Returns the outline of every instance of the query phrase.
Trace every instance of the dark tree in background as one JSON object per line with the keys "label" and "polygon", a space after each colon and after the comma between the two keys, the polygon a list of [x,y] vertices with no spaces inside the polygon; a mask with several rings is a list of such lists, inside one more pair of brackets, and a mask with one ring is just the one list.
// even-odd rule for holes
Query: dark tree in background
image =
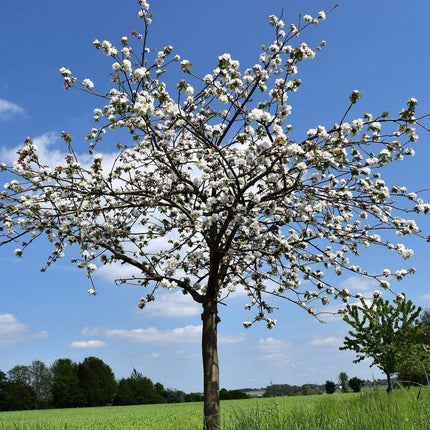
{"label": "dark tree in background", "polygon": [[31,385],[32,376],[31,373],[29,366],[19,365],[17,365],[8,371],[8,381],[11,382],[24,384]]}
{"label": "dark tree in background", "polygon": [[[87,357],[81,363],[77,363],[67,358],[58,359],[49,367],[39,360],[34,360],[30,366],[16,365],[7,374],[0,371],[0,411],[51,408],[69,408],[89,406],[103,406],[107,404],[124,405],[130,405],[164,403],[201,402],[203,398],[201,393],[186,393],[180,390],[172,389],[167,389],[159,382],[154,383],[134,368],[129,378],[122,378],[117,382],[110,367],[100,359],[95,357]],[[244,394],[234,390],[228,392],[232,399]]]}
{"label": "dark tree in background", "polygon": [[327,380],[325,383],[324,387],[327,394],[333,394],[336,390],[336,385],[333,381]]}
{"label": "dark tree in background", "polygon": [[117,391],[114,400],[114,404],[119,406],[124,405],[132,405],[136,404],[136,401],[133,389],[128,378],[123,378],[119,380],[117,387]]}
{"label": "dark tree in background", "polygon": [[220,391],[220,399],[223,400],[227,400],[246,399],[250,397],[245,393],[239,390],[228,390],[224,388],[223,387]]}
{"label": "dark tree in background", "polygon": [[6,384],[5,397],[6,410],[27,410],[34,409],[36,402],[36,396],[34,392],[30,386],[24,383],[18,382],[13,382],[11,381]]}
{"label": "dark tree in background", "polygon": [[397,371],[398,380],[403,384],[408,385],[428,385],[430,382],[430,345],[429,341],[430,333],[430,317],[429,312],[427,309],[421,316],[421,320],[414,329],[408,335],[408,342],[399,352],[400,356]]}
{"label": "dark tree in background", "polygon": [[185,399],[186,393],[181,390],[166,389],[165,392],[165,396],[167,403],[184,403]]}
{"label": "dark tree in background", "polygon": [[137,404],[163,403],[166,401],[163,397],[159,391],[163,390],[160,388],[161,383],[158,387],[159,392],[155,388],[153,383],[150,379],[146,377],[140,372],[135,369],[134,368],[129,379]]}
{"label": "dark tree in background", "polygon": [[80,407],[85,405],[85,395],[80,383],[78,372],[78,364],[67,358],[56,360],[51,367],[53,378],[52,394],[53,396],[53,406],[56,408],[67,408]]}
{"label": "dark tree in background", "polygon": [[49,406],[52,399],[52,372],[50,368],[46,364],[39,360],[34,360],[29,368],[31,377],[30,385],[34,392],[36,397],[36,409],[41,409],[45,408]]}
{"label": "dark tree in background", "polygon": [[421,316],[421,320],[425,329],[425,333],[424,342],[426,345],[430,345],[430,309],[425,309]]}
{"label": "dark tree in background", "polygon": [[38,360],[34,360],[30,366],[21,365],[17,365],[8,371],[8,383],[18,383],[22,385],[25,385],[31,388],[36,398],[34,408],[39,409],[48,407],[51,401],[52,391],[52,374],[51,369],[42,362]]}
{"label": "dark tree in background", "polygon": [[95,357],[87,357],[78,366],[78,375],[81,387],[84,393],[86,406],[102,406],[112,402],[116,391],[117,386],[114,374],[109,366],[100,359]]}
{"label": "dark tree in background", "polygon": [[348,390],[348,377],[346,373],[345,372],[341,372],[338,377],[338,380],[339,384],[341,387],[342,392],[347,392]]}
{"label": "dark tree in background", "polygon": [[154,385],[154,389],[157,394],[158,394],[158,398],[166,398],[166,390],[163,385],[159,382],[156,382]]}
{"label": "dark tree in background", "polygon": [[352,392],[360,392],[362,387],[363,387],[365,381],[357,377],[352,377],[354,378],[350,378],[348,382],[349,387],[354,391]]}
{"label": "dark tree in background", "polygon": [[6,396],[7,380],[7,376],[5,373],[0,370],[0,411],[6,410],[7,405],[6,404]]}
{"label": "dark tree in background", "polygon": [[130,376],[131,377],[121,379],[118,383],[117,392],[113,402],[117,405],[126,405],[163,403],[168,402],[174,402],[178,401],[177,390],[165,390],[162,384],[160,383],[153,384],[153,382],[135,369],[134,368]]}

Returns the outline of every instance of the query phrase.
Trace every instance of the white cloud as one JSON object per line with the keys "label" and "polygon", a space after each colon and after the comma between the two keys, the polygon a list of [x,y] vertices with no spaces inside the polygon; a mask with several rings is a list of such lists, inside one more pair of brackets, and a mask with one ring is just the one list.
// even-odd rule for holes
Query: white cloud
{"label": "white cloud", "polygon": [[235,335],[221,335],[221,333],[218,337],[218,343],[221,344],[236,344],[234,343],[245,341],[246,338],[244,334],[242,332],[241,334]]}
{"label": "white cloud", "polygon": [[[142,272],[137,268],[129,264],[121,264],[119,261],[99,267],[96,273],[99,276],[104,279],[112,282],[119,279],[129,279],[135,277],[140,278]],[[179,237],[177,231],[173,231],[163,237],[154,238],[149,242],[148,246],[141,250],[149,255],[154,254],[160,251],[170,249],[173,247],[169,242],[169,240],[175,240]],[[176,278],[181,278],[187,276],[183,270],[178,270],[174,273]],[[129,252],[136,249],[133,247],[128,247]],[[139,231],[134,229],[132,230],[136,233]],[[126,249],[127,245],[125,245]]]}
{"label": "white cloud", "polygon": [[[236,290],[233,292],[228,294],[228,298],[230,299],[239,298],[243,300],[244,297],[248,295],[248,291],[246,291],[242,285],[236,285]],[[222,295],[223,297],[227,295],[227,289],[225,289],[222,291]]]}
{"label": "white cloud", "polygon": [[73,348],[81,349],[94,348],[98,348],[105,347],[106,343],[102,341],[98,340],[91,340],[87,341],[76,341],[71,343],[70,346]]}
{"label": "white cloud", "polygon": [[8,101],[4,99],[0,99],[0,120],[6,120],[10,119],[16,115],[24,113],[24,109],[15,103]]}
{"label": "white cloud", "polygon": [[111,337],[117,339],[135,343],[196,343],[200,342],[202,329],[201,325],[189,325],[184,327],[167,330],[160,330],[154,327],[143,329],[133,329],[129,330],[121,329],[107,329],[103,332],[107,337]]}
{"label": "white cloud", "polygon": [[96,336],[100,333],[100,329],[98,328],[84,327],[81,332],[81,335],[85,337],[89,337]]}
{"label": "white cloud", "polygon": [[338,347],[342,344],[343,340],[341,338],[330,336],[323,338],[317,338],[308,342],[309,347],[310,346],[317,347],[323,347],[327,346],[332,347]]}
{"label": "white cloud", "polygon": [[144,358],[148,358],[150,359],[154,358],[155,359],[160,357],[160,353],[153,352],[155,353],[152,353],[144,355]]}
{"label": "white cloud", "polygon": [[343,281],[339,284],[341,288],[346,288],[351,291],[358,291],[362,292],[367,291],[371,291],[378,287],[378,282],[372,278],[352,276]]}
{"label": "white cloud", "polygon": [[33,338],[44,338],[48,337],[48,332],[46,331],[43,331],[33,334]]}
{"label": "white cloud", "polygon": [[[66,156],[69,152],[66,144],[61,137],[59,133],[51,132],[47,132],[39,136],[32,138],[33,142],[37,147],[37,151],[40,163],[44,165],[47,165],[53,168],[60,165],[64,165]],[[17,151],[24,146],[24,142],[23,142],[12,148],[0,147],[0,161],[10,164],[17,160]],[[83,167],[87,168],[93,163],[93,157],[86,153],[81,154],[77,154],[78,161]],[[117,155],[113,153],[103,154],[103,165],[105,169],[110,170]],[[0,120],[1,118],[1,110],[0,112]]]}
{"label": "white cloud", "polygon": [[[39,158],[42,164],[53,165],[58,165],[64,163],[65,152],[57,148],[57,149],[52,146],[58,144],[59,138],[55,133],[44,133],[44,134],[33,139],[33,143],[38,147]],[[24,142],[12,148],[8,148],[2,147],[0,153],[1,162],[12,163],[17,160],[17,151],[24,146]]]}
{"label": "white cloud", "polygon": [[421,299],[426,301],[430,301],[430,294],[423,294],[425,295],[421,295],[420,298]]}
{"label": "white cloud", "polygon": [[169,294],[164,294],[157,296],[154,302],[148,303],[144,310],[145,315],[152,317],[173,318],[194,316],[200,314],[202,310],[200,305],[193,301],[192,297],[189,295],[185,295],[180,291]]}
{"label": "white cloud", "polygon": [[99,267],[96,273],[97,275],[105,280],[113,282],[117,279],[126,279],[130,278],[134,276],[139,277],[141,271],[135,267],[128,264],[113,263]]}
{"label": "white cloud", "polygon": [[[325,322],[341,322],[344,316],[344,314],[337,313],[339,309],[345,309],[346,304],[339,300],[340,301],[333,300],[332,304],[328,305],[321,309],[325,314],[320,315],[321,319]],[[361,307],[361,303],[359,299],[354,298],[347,303],[352,306],[356,306]],[[364,300],[367,306],[369,306],[374,302],[370,299],[367,298]],[[370,294],[365,294],[368,296]]]}
{"label": "white cloud", "polygon": [[244,333],[234,334],[224,334],[218,333],[218,344],[236,344],[234,343],[242,342],[246,340],[246,337]]}
{"label": "white cloud", "polygon": [[317,316],[325,323],[332,323],[341,322],[343,317],[344,316],[338,313],[337,314],[338,309],[343,308],[345,308],[345,304],[343,307],[341,303],[340,303],[336,306],[326,307],[323,309],[325,313]]}
{"label": "white cloud", "polygon": [[48,336],[47,332],[32,333],[28,326],[17,319],[14,315],[10,314],[0,314],[0,345],[12,344],[20,342],[27,340],[31,338],[44,338]]}
{"label": "white cloud", "polygon": [[27,336],[29,331],[27,326],[19,321],[14,315],[10,314],[2,314],[0,317],[0,345],[15,343],[23,340]]}
{"label": "white cloud", "polygon": [[[161,330],[153,327],[142,329],[105,329],[102,333],[100,328],[95,328],[85,327],[81,332],[83,336],[92,336],[101,334],[107,337],[134,343],[199,343],[201,342],[202,325],[186,325],[188,326],[167,330]],[[245,341],[246,336],[242,333],[236,335],[230,334],[218,334],[218,344],[233,344]]]}
{"label": "white cloud", "polygon": [[259,360],[276,362],[285,364],[289,363],[289,358],[286,352],[291,348],[291,343],[289,342],[270,337],[265,339],[260,339],[258,345],[258,349],[262,354],[257,358],[261,359]]}

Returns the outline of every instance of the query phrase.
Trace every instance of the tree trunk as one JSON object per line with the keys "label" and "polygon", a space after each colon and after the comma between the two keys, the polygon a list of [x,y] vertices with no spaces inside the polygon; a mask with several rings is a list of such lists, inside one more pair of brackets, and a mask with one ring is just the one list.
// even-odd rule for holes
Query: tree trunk
{"label": "tree trunk", "polygon": [[219,371],[217,345],[217,325],[219,321],[217,310],[217,303],[215,298],[203,304],[203,308],[202,319],[203,323],[202,338],[202,350],[204,381],[204,430],[220,430],[220,407],[219,384]]}
{"label": "tree trunk", "polygon": [[390,394],[392,393],[392,387],[391,378],[391,374],[388,373],[386,374],[387,378],[387,382],[388,384],[387,389],[387,393]]}

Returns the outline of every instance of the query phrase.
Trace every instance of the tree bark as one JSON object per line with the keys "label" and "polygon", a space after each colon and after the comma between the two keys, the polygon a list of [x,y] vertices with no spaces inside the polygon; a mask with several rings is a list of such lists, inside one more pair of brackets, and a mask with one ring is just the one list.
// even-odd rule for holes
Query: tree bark
{"label": "tree bark", "polygon": [[392,387],[391,378],[391,374],[388,373],[386,374],[387,378],[387,385],[388,383],[387,389],[387,393],[390,394],[392,393]]}
{"label": "tree bark", "polygon": [[202,350],[204,381],[204,430],[220,430],[220,407],[219,384],[219,370],[217,346],[217,325],[220,320],[218,316],[216,299],[215,298],[207,302],[203,303],[203,308],[202,319],[203,323],[202,338]]}

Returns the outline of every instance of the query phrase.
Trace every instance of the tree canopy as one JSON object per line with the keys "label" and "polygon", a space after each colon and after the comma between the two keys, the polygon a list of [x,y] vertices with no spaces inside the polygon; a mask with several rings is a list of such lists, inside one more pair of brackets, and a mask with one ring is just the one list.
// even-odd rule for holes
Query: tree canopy
{"label": "tree canopy", "polygon": [[415,344],[416,334],[421,331],[419,316],[421,309],[416,307],[411,300],[405,300],[404,295],[400,294],[394,306],[387,300],[378,298],[369,304],[362,298],[359,305],[347,305],[348,313],[342,319],[352,327],[345,339],[341,350],[353,350],[357,356],[355,363],[368,358],[372,359],[372,366],[376,366],[386,374],[388,382],[387,392],[392,392],[391,376],[398,371],[402,360],[402,353],[408,350]]}
{"label": "tree canopy", "polygon": [[400,362],[397,371],[397,378],[403,383],[408,385],[415,384],[425,385],[429,384],[430,379],[430,313],[427,308],[420,316],[420,324],[418,329],[410,333],[409,345],[400,352]]}
{"label": "tree canopy", "polygon": [[353,377],[349,379],[348,383],[349,387],[354,391],[352,392],[360,392],[365,382],[365,381],[357,377]]}
{"label": "tree canopy", "polygon": [[114,375],[110,367],[100,359],[95,357],[87,357],[78,366],[78,375],[81,386],[85,396],[85,406],[102,406],[113,401],[117,386]]}
{"label": "tree canopy", "polygon": [[327,380],[325,383],[324,387],[327,394],[331,394],[335,393],[336,389],[336,385],[333,381]]}
{"label": "tree canopy", "polygon": [[424,340],[425,344],[430,345],[430,309],[425,309],[421,316],[421,320],[423,325],[424,331],[425,329]]}
{"label": "tree canopy", "polygon": [[347,372],[340,372],[338,376],[339,386],[340,384],[342,392],[347,392],[348,390],[348,375],[345,373]]}
{"label": "tree canopy", "polygon": [[72,361],[71,359],[64,358],[54,361],[52,366],[53,382],[52,388],[53,398],[53,405],[57,408],[67,408],[83,406],[85,405],[85,396],[80,383],[78,371],[78,364]]}
{"label": "tree canopy", "polygon": [[0,370],[0,411],[49,408],[67,408],[101,406],[108,404],[126,405],[149,404],[171,402],[198,401],[202,400],[200,392],[187,394],[179,390],[165,390],[163,385],[159,382],[155,383],[134,368],[129,378],[121,378],[117,384],[115,377],[110,367],[100,359],[95,357],[86,357],[81,363],[77,363],[68,358],[57,359],[50,367],[38,360],[33,361],[29,366],[19,365],[15,366],[6,374]]}
{"label": "tree canopy", "polygon": [[[169,401],[168,394],[162,384],[158,383],[154,386],[153,382],[135,369],[134,368],[129,378],[123,378],[119,381],[117,393],[115,397],[115,403],[119,405],[124,404],[139,404],[162,403]],[[170,390],[172,393],[178,390]]]}

